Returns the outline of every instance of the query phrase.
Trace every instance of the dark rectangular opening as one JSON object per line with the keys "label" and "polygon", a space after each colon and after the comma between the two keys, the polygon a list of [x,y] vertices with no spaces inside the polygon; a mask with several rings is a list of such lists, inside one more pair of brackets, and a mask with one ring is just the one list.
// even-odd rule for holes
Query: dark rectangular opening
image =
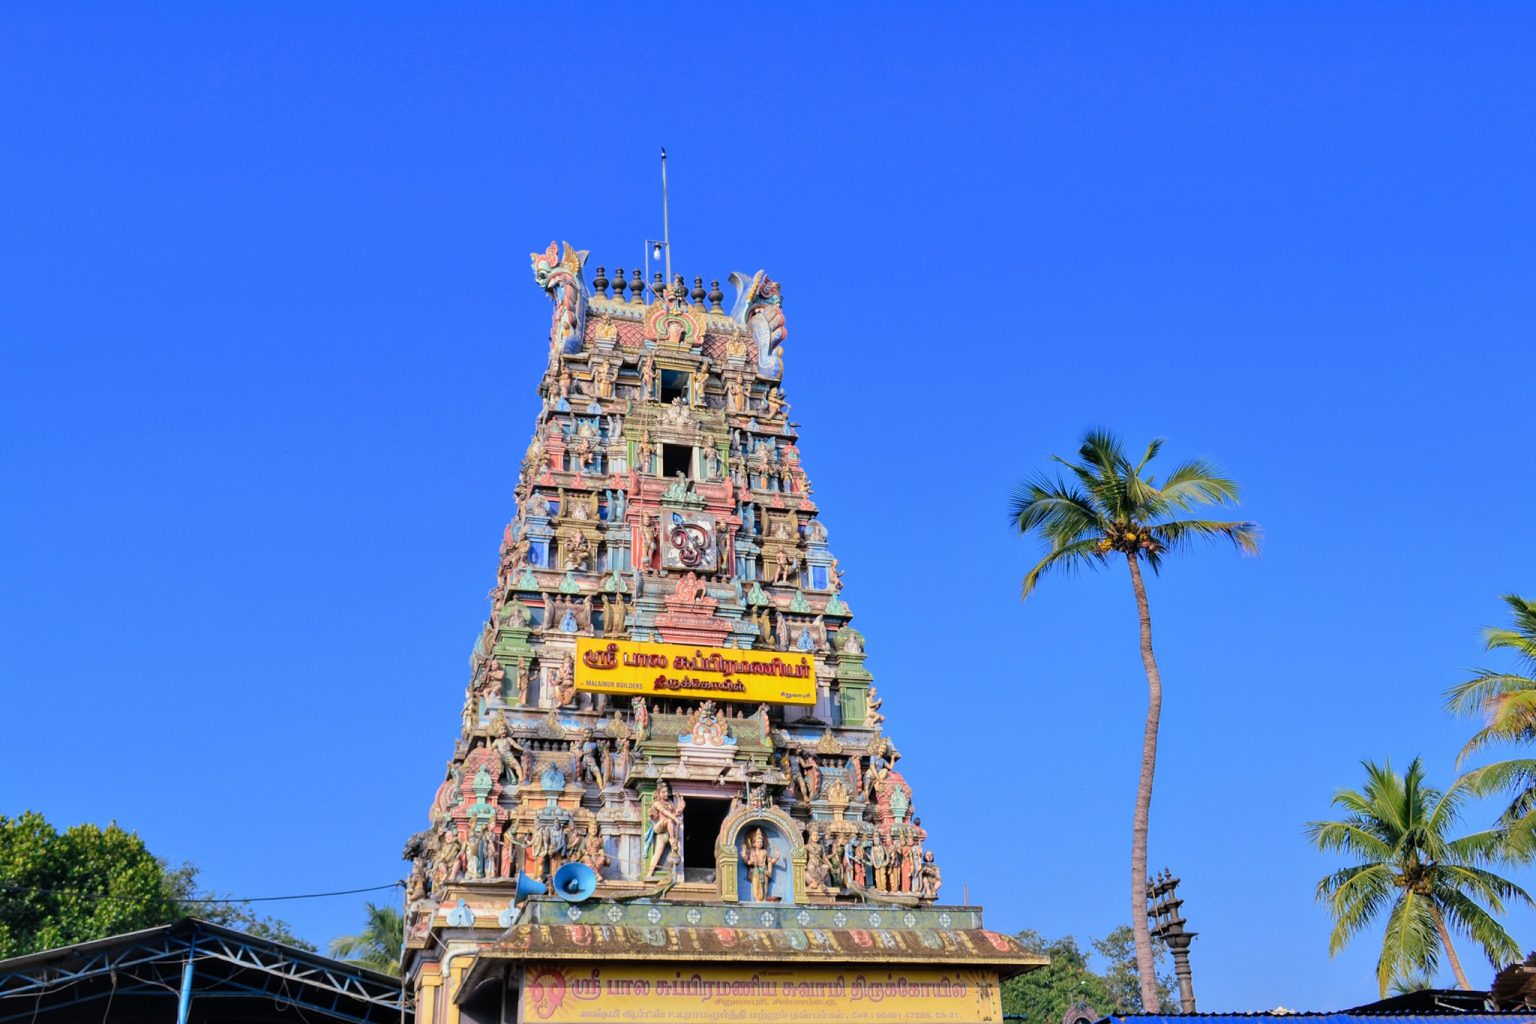
{"label": "dark rectangular opening", "polygon": [[687,478],[692,479],[693,451],[691,447],[671,444],[662,444],[662,476],[668,478],[674,477],[680,473]]}
{"label": "dark rectangular opening", "polygon": [[716,877],[715,850],[723,824],[730,807],[730,800],[691,796],[686,797],[684,812],[683,857],[685,881],[714,882]]}
{"label": "dark rectangular opening", "polygon": [[669,403],[678,398],[687,398],[690,374],[686,371],[670,370],[662,370],[660,374],[660,398],[663,403]]}

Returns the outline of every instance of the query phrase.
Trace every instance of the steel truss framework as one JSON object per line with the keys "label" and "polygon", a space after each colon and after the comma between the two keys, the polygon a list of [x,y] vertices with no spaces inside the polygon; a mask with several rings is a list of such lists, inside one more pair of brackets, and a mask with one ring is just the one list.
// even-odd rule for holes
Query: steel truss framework
{"label": "steel truss framework", "polygon": [[[165,1020],[172,1005],[179,1006],[177,1020],[185,1024],[198,1001],[244,999],[251,1002],[238,1016],[247,1020],[276,1015],[290,1008],[353,1024],[409,1024],[410,1010],[403,1007],[402,986],[397,978],[194,919],[183,919],[166,926],[0,961],[0,1024],[23,1019],[40,1019],[89,1002],[125,1000],[124,1008],[147,996],[166,1000]],[[292,1024],[293,1014],[281,1018]],[[226,1020],[233,1014],[215,1013]]]}

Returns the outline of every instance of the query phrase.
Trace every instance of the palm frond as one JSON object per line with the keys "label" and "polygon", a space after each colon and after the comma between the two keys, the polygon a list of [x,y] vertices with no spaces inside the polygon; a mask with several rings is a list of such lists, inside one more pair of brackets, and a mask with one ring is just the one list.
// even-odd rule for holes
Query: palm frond
{"label": "palm frond", "polygon": [[1536,692],[1536,679],[1524,675],[1488,669],[1478,669],[1466,680],[1449,688],[1444,695],[1447,699],[1446,710],[1459,715],[1486,714],[1497,708],[1499,701],[1507,696],[1527,692]]}
{"label": "palm frond", "polygon": [[1440,943],[1432,908],[1427,898],[1410,890],[1403,890],[1388,917],[1377,972],[1380,993],[1384,997],[1393,978],[1412,973],[1435,974],[1439,963]]}
{"label": "palm frond", "polygon": [[1016,487],[1010,499],[1009,516],[1018,533],[1025,534],[1037,531],[1053,544],[1078,538],[1087,531],[1096,529],[1102,519],[1083,492],[1057,479],[1036,477]]}
{"label": "palm frond", "polygon": [[1215,464],[1205,458],[1195,458],[1176,466],[1163,481],[1160,487],[1161,496],[1174,507],[1187,510],[1198,506],[1237,503],[1240,496],[1240,488],[1236,482],[1222,476]]}
{"label": "palm frond", "polygon": [[1313,821],[1306,826],[1307,834],[1321,852],[1337,852],[1386,859],[1391,856],[1392,846],[1380,837],[1370,832],[1357,821]]}
{"label": "palm frond", "polygon": [[1224,539],[1229,541],[1243,554],[1258,555],[1261,530],[1255,522],[1230,522],[1203,520],[1178,520],[1160,523],[1150,528],[1149,532],[1163,547],[1173,552],[1184,550],[1195,539]]}
{"label": "palm frond", "polygon": [[1481,947],[1492,965],[1497,969],[1522,959],[1522,949],[1497,920],[1468,896],[1454,890],[1435,893],[1437,901],[1442,907],[1449,926],[1470,936],[1477,945]]}
{"label": "palm frond", "polygon": [[1061,548],[1052,550],[1025,575],[1021,588],[1021,599],[1027,599],[1043,577],[1052,572],[1064,571],[1068,574],[1096,564],[1101,565],[1105,562],[1105,555],[1099,550],[1097,541],[1090,539],[1071,543]]}
{"label": "palm frond", "polygon": [[1141,461],[1135,468],[1135,472],[1138,476],[1144,471],[1147,466],[1158,454],[1165,443],[1165,439],[1161,438],[1155,438],[1149,443]]}

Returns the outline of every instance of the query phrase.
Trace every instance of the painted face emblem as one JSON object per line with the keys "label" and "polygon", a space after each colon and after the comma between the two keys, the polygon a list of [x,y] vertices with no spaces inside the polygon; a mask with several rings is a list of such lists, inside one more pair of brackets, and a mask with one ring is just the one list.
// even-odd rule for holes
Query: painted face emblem
{"label": "painted face emblem", "polygon": [[542,1020],[547,1019],[552,1016],[564,1000],[566,992],[566,985],[563,973],[557,970],[541,969],[526,984],[527,996],[537,1017]]}

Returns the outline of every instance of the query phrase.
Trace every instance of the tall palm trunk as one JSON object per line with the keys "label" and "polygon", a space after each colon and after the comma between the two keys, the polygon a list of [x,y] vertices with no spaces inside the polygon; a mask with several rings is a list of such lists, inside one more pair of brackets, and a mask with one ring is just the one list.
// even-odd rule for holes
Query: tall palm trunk
{"label": "tall palm trunk", "polygon": [[1131,917],[1143,1012],[1156,1014],[1161,1009],[1147,913],[1147,851],[1150,810],[1162,697],[1161,681],[1153,650],[1149,606],[1136,554],[1130,551],[1127,557],[1140,620],[1140,649],[1149,687],[1149,699],[1144,734],[1142,755],[1134,815],[1131,875]]}
{"label": "tall palm trunk", "polygon": [[1453,946],[1450,933],[1438,908],[1433,908],[1432,913],[1439,936],[1459,986],[1463,990],[1471,991],[1472,987],[1464,973],[1461,964]]}

